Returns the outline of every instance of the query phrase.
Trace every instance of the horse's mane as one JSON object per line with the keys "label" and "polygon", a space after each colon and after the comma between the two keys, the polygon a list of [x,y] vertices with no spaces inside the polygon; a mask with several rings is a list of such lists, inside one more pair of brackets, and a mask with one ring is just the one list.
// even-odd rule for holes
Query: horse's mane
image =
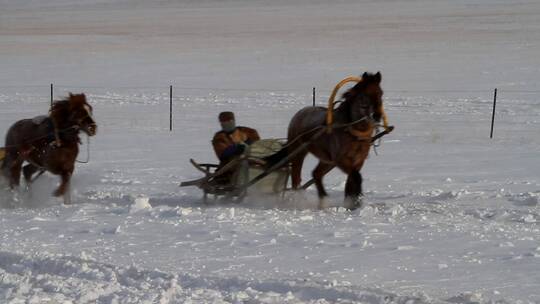
{"label": "horse's mane", "polygon": [[55,100],[52,105],[50,109],[50,112],[54,112],[67,110],[69,106],[69,99],[65,98],[67,99],[57,100]]}
{"label": "horse's mane", "polygon": [[59,100],[54,101],[52,105],[50,110],[49,115],[54,121],[58,125],[68,119],[70,112],[77,108],[82,107],[86,104],[86,98],[84,94],[70,94],[66,98]]}
{"label": "horse's mane", "polygon": [[355,85],[349,89],[344,93],[339,101],[339,105],[336,109],[336,112],[341,113],[345,116],[347,121],[351,121],[350,113],[350,109],[351,105],[356,98],[358,94],[362,93],[366,86],[367,80],[362,76],[362,80]]}

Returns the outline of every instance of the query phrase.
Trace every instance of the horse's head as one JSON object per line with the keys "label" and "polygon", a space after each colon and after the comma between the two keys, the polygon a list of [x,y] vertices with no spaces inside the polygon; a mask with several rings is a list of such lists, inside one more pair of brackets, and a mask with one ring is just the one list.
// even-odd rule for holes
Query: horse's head
{"label": "horse's head", "polygon": [[70,121],[81,130],[90,136],[94,136],[97,131],[97,125],[93,118],[93,109],[91,105],[87,103],[86,97],[84,93],[78,94],[71,94],[70,92],[68,100],[69,102],[68,104],[70,116]]}
{"label": "horse's head", "polygon": [[351,121],[355,121],[364,117],[370,117],[377,122],[380,122],[383,115],[382,102],[383,91],[380,86],[381,80],[381,73],[379,72],[373,74],[365,72],[362,76],[362,80],[346,92],[343,96],[344,101],[343,106],[347,107],[349,115]]}

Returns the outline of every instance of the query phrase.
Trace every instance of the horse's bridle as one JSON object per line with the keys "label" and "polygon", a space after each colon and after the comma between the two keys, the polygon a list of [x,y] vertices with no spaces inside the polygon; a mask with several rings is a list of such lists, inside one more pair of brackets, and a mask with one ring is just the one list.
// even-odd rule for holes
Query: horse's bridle
{"label": "horse's bridle", "polygon": [[[83,117],[79,119],[74,119],[74,112],[71,116],[70,120],[75,120],[76,122],[71,128],[75,129],[76,130],[82,130],[86,132],[87,133],[89,133],[89,129],[92,130],[90,133],[94,133],[91,136],[95,134],[95,128],[98,126],[90,113],[90,111],[85,107],[87,114]],[[90,119],[93,123],[88,124],[86,128],[83,128],[83,123],[86,119]]]}
{"label": "horse's bridle", "polygon": [[[373,106],[368,103],[364,105],[357,105],[357,107],[364,109],[366,113],[362,118],[355,120],[351,121],[351,124],[346,128],[347,132],[348,132],[359,140],[363,141],[366,140],[371,140],[373,133],[377,123],[373,116],[375,115],[375,111]],[[366,130],[362,131],[355,128],[354,126],[362,122],[366,122],[368,126]],[[365,94],[363,94],[362,98],[366,98],[370,99],[370,97]]]}

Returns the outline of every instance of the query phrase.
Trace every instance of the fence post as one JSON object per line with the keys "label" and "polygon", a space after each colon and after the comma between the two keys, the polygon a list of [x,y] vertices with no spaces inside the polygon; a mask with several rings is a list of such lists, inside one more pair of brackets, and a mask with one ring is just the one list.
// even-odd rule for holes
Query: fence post
{"label": "fence post", "polygon": [[171,84],[169,89],[170,105],[170,131],[174,130],[173,129],[173,87]]}
{"label": "fence post", "polygon": [[495,88],[494,91],[493,108],[491,124],[490,139],[493,138],[494,123],[495,115],[496,104],[497,96],[497,88]]}
{"label": "fence post", "polygon": [[50,87],[50,105],[52,109],[53,101],[53,85],[51,82]]}
{"label": "fence post", "polygon": [[313,107],[315,107],[316,101],[316,89],[317,88],[313,87],[313,94],[312,92],[313,98]]}

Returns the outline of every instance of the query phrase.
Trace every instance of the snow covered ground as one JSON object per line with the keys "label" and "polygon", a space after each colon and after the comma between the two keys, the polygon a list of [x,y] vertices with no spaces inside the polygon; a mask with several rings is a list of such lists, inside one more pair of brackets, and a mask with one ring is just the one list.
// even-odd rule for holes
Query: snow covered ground
{"label": "snow covered ground", "polygon": [[[170,2],[74,0],[34,1],[0,1],[0,130],[6,130],[16,119],[46,113],[48,105],[48,83],[54,82],[57,98],[69,91],[85,91],[94,107],[100,133],[90,143],[90,164],[79,164],[74,179],[74,206],[64,206],[49,196],[58,178],[45,174],[21,202],[14,203],[5,191],[0,199],[0,303],[312,303],[517,303],[540,302],[540,134],[540,85],[540,4],[523,1],[315,1],[202,1]],[[250,196],[243,205],[220,203],[204,206],[198,189],[178,188],[178,182],[199,176],[187,160],[214,161],[209,139],[217,128],[216,114],[224,109],[236,111],[240,123],[257,128],[263,137],[284,137],[289,119],[299,109],[311,103],[311,86],[317,86],[320,104],[338,79],[367,70],[382,70],[386,110],[397,130],[384,140],[377,156],[372,154],[364,170],[365,208],[352,212],[334,208],[318,212],[315,191],[287,195],[283,201]],[[341,202],[345,177],[336,171],[324,179],[335,206]],[[500,88],[494,140],[489,140],[492,88]],[[175,84],[174,132],[168,132],[168,84]],[[87,157],[84,145],[80,159]],[[306,170],[315,163],[310,158]]]}

